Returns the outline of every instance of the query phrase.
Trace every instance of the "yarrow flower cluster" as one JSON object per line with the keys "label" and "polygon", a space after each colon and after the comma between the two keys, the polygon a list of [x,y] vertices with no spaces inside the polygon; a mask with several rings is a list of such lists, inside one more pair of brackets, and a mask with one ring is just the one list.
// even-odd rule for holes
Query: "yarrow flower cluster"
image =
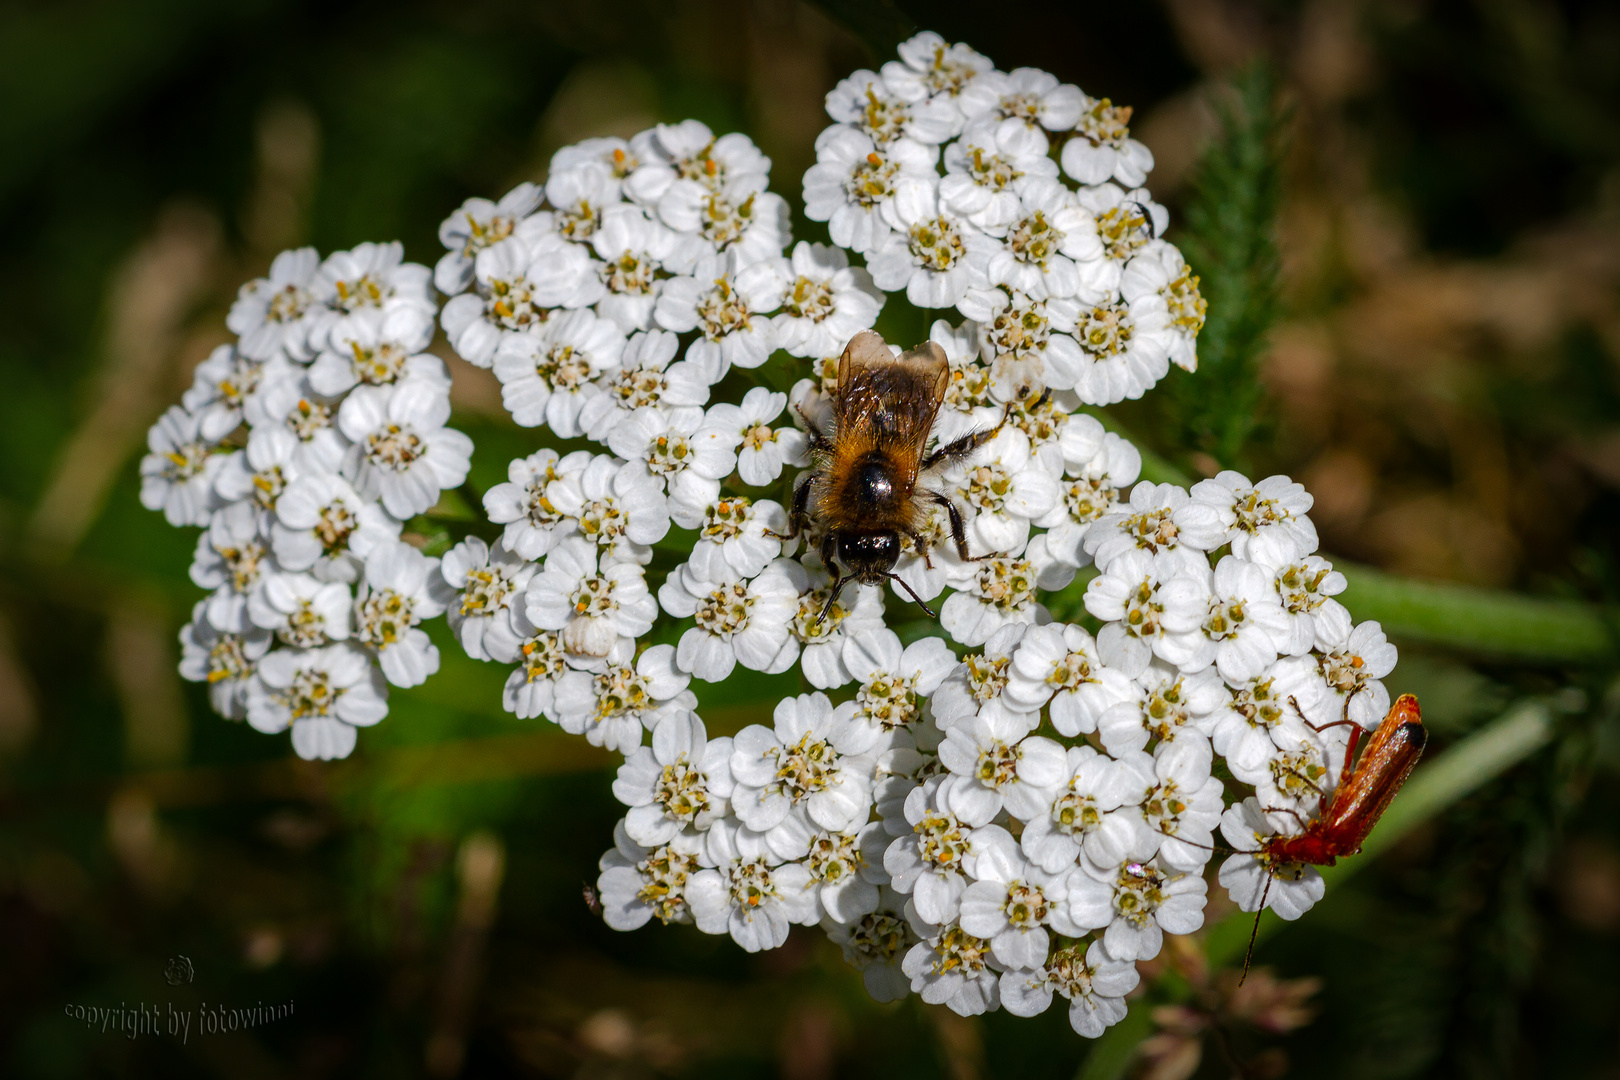
{"label": "yarrow flower cluster", "polygon": [[1169,217],[1143,186],[1154,159],[1145,146],[1129,136],[1130,109],[1097,99],[1041,70],[1023,68],[1003,73],[971,49],[923,32],[900,46],[898,60],[850,75],[827,96],[827,111],[835,122],[816,139],[817,162],[804,177],[805,210],[810,219],[827,222],[834,242],[862,255],[877,286],[902,292],[920,308],[954,308],[971,321],[963,338],[965,356],[999,368],[997,383],[1051,388],[1071,400],[1098,406],[1140,396],[1166,374],[1170,363],[1196,368],[1195,340],[1206,312],[1195,277],[1176,248],[1161,238]]}
{"label": "yarrow flower cluster", "polygon": [[417,686],[439,669],[439,653],[419,624],[443,613],[448,591],[436,560],[400,538],[405,521],[432,508],[444,490],[464,483],[473,447],[466,435],[448,426],[450,377],[443,362],[427,352],[439,303],[427,267],[404,262],[401,244],[368,244],[321,259],[311,247],[281,253],[267,276],[244,285],[226,320],[237,341],[220,346],[196,369],[193,385],[152,427],[141,467],[141,501],[174,525],[201,527],[190,578],[210,595],[198,602],[181,634],[181,675],[207,685],[214,710],[269,734],[288,730],[300,757],[345,758],[357,743],[357,730],[386,716],[388,686]]}
{"label": "yarrow flower cluster", "polygon": [[[501,541],[468,540],[445,556],[451,619],[472,656],[513,664],[504,703],[624,754],[613,790],[627,808],[597,882],[608,924],[627,931],[656,920],[691,923],[754,951],[781,946],[793,924],[822,926],[882,1001],[913,992],[966,1014],[1001,1008],[1031,1016],[1063,997],[1076,1031],[1093,1037],[1122,1017],[1139,961],[1201,925],[1216,832],[1240,852],[1257,852],[1263,836],[1298,829],[1333,783],[1346,740],[1340,713],[1369,726],[1382,716],[1393,653],[1374,623],[1355,628],[1333,597],[1345,583],[1320,556],[1300,485],[1224,473],[1189,490],[1139,482],[1140,453],[1079,408],[1141,395],[1175,363],[1192,368],[1204,304],[1143,183],[1152,158],[1125,128],[1130,113],[1030,69],[1001,74],[975,52],[922,33],[879,73],[857,72],[833,91],[804,197],[839,247],[791,243],[780,202],[766,191],[769,163],[747,139],[688,123],[560,150],[545,185],[468,203],[444,227],[445,329],[466,360],[493,366],[516,421],[605,447],[521,458],[484,501]],[[1000,426],[993,439],[938,478],[976,559],[961,559],[943,506],[906,541],[895,585],[927,601],[943,595],[940,636],[905,644],[886,624],[883,590],[850,584],[830,603],[830,568],[790,536],[787,506],[808,462],[809,426],[828,430],[842,348],[878,317],[886,290],[965,317],[930,329],[950,365],[935,441]],[[769,722],[711,739],[692,686],[795,667],[814,690],[779,702]],[[1220,872],[1242,906],[1270,905],[1296,916],[1320,893],[1320,878],[1237,854]],[[787,395],[757,384],[737,401],[713,401],[720,380],[787,354],[810,369]],[[1095,566],[1083,603],[1101,632],[1054,621],[1041,599]],[[657,583],[647,579],[657,545],[677,556]],[[1214,770],[1219,755],[1242,787],[1234,803]],[[665,645],[640,641],[660,618],[674,624]]]}
{"label": "yarrow flower cluster", "polygon": [[[1215,875],[1242,909],[1298,918],[1324,893],[1313,867],[1272,864],[1260,850],[1268,837],[1299,832],[1336,784],[1349,737],[1340,719],[1375,728],[1390,703],[1382,683],[1396,657],[1375,622],[1356,626],[1334,598],[1346,583],[1318,554],[1305,491],[1281,476],[1255,483],[1229,471],[1187,489],[1143,482],[1078,531],[1075,551],[1098,567],[1083,599],[1100,632],[1045,616],[1001,622],[961,659],[938,637],[903,646],[876,609],[846,616],[836,685],[841,704],[820,691],[782,700],[769,723],[710,741],[688,698],[651,726],[652,746],[629,749],[614,792],[631,808],[598,880],[609,925],[632,930],[655,917],[729,935],[749,951],[780,946],[793,923],[822,926],[882,1001],[913,992],[968,1016],[998,1008],[1033,1016],[1063,996],[1075,1031],[1092,1038],[1123,1017],[1139,962],[1159,955],[1165,934],[1190,934],[1202,926],[1216,842],[1234,850]],[[656,670],[694,673],[708,662],[658,645],[641,654]],[[759,670],[779,670],[771,640],[736,655]],[[799,564],[779,556],[755,583]],[[746,608],[752,583],[727,597]]]}
{"label": "yarrow flower cluster", "polygon": [[[1370,729],[1384,716],[1395,654],[1375,622],[1356,625],[1334,597],[1347,583],[1317,552],[1310,497],[1298,483],[1223,472],[1188,489],[1140,480],[1141,454],[1080,409],[1140,396],[1175,364],[1192,370],[1205,304],[1144,185],[1153,157],[1128,134],[1129,111],[1030,68],[1004,73],[971,49],[923,32],[878,72],[858,71],[833,90],[804,199],[837,246],[792,242],[784,202],[768,190],[770,162],[749,139],[691,121],[559,150],[542,185],[525,182],[496,202],[471,198],[440,226],[446,252],[431,274],[371,245],[318,264],[312,252],[288,253],[231,311],[241,341],[199,368],[197,387],[154,428],[143,497],[177,523],[207,525],[193,577],[212,592],[185,633],[187,677],[209,680],[217,707],[269,730],[290,725],[300,754],[341,757],[359,725],[381,718],[383,681],[414,686],[438,661],[416,622],[442,611],[468,656],[510,666],[502,705],[623,755],[612,792],[627,807],[597,880],[605,921],[620,930],[681,921],[755,951],[782,946],[793,925],[820,925],[882,1001],[912,993],[961,1013],[1039,1014],[1061,996],[1075,1031],[1092,1038],[1123,1017],[1140,962],[1202,924],[1217,833],[1234,851],[1215,875],[1242,908],[1299,917],[1324,890],[1314,869],[1268,862],[1264,839],[1301,830],[1336,783],[1348,740],[1343,718]],[[941,499],[904,539],[892,589],[901,605],[941,598],[938,635],[907,643],[887,624],[885,590],[845,580],[791,529],[787,507],[832,416],[840,352],[902,290],[914,306],[958,311],[930,328],[949,365],[931,443],[994,431],[974,452],[924,480]],[[482,497],[491,528],[430,559],[400,540],[401,524],[465,478],[469,444],[449,428],[444,367],[427,355],[436,290],[448,296],[438,323],[461,358],[493,371],[515,422],[595,447],[534,450]],[[694,685],[797,668],[810,688],[732,736],[709,736]],[[1089,623],[1056,622],[1045,601],[1089,567],[1094,576],[1060,608]],[[746,374],[769,363],[807,372],[793,387]]]}
{"label": "yarrow flower cluster", "polygon": [[[666,715],[691,715],[690,679],[723,680],[739,665],[758,671],[785,671],[808,643],[835,654],[840,633],[799,617],[811,587],[810,570],[782,554],[782,504],[741,490],[778,485],[786,468],[808,464],[806,434],[784,418],[788,395],[757,386],[735,403],[710,403],[714,387],[733,369],[758,369],[778,348],[803,358],[828,356],[876,318],[883,296],[839,248],[790,242],[786,204],[767,188],[770,162],[743,134],[717,136],[701,123],[686,120],[623,139],[595,139],[557,152],[544,185],[523,184],[496,203],[472,198],[441,226],[447,251],[434,273],[440,289],[452,293],[440,321],[454,348],[471,363],[493,368],[515,421],[602,446],[563,455],[547,448],[510,464],[507,481],[486,492],[483,505],[503,534],[492,546],[472,537],[445,554],[444,577],[456,594],[448,616],[471,656],[517,665],[507,683],[506,706],[521,717],[544,716],[600,745],[631,754]],[[654,590],[646,578],[653,548],[674,528],[692,531],[687,558]],[[675,647],[655,653],[637,649],[661,612],[695,622]],[[828,680],[842,672],[836,657],[824,657]],[[869,600],[862,615],[877,624]]]}

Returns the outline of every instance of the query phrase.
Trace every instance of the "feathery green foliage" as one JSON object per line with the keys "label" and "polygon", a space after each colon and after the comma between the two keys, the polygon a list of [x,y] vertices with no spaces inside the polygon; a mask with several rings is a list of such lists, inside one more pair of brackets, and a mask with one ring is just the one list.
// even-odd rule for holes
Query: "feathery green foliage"
{"label": "feathery green foliage", "polygon": [[1275,223],[1281,192],[1281,156],[1286,116],[1277,99],[1276,76],[1268,64],[1257,61],[1232,81],[1233,98],[1218,105],[1222,134],[1199,161],[1178,244],[1197,276],[1209,309],[1198,343],[1198,370],[1189,376],[1172,377],[1164,385],[1169,410],[1182,435],[1177,445],[1204,451],[1224,466],[1243,468],[1248,442],[1262,419],[1264,396],[1257,371],[1267,334],[1279,314],[1278,263]]}

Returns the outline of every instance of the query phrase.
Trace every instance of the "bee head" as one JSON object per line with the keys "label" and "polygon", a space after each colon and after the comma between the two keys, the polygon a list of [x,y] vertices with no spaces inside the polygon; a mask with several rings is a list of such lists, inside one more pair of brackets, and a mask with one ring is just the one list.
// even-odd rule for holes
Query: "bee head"
{"label": "bee head", "polygon": [[898,533],[892,530],[866,532],[847,532],[840,534],[838,542],[838,556],[860,584],[880,585],[892,572],[901,551]]}

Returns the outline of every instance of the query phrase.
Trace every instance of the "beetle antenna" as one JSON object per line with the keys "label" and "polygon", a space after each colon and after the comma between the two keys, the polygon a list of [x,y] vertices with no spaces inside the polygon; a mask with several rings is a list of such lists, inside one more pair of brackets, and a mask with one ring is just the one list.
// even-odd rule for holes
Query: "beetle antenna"
{"label": "beetle antenna", "polygon": [[1215,844],[1203,844],[1167,832],[1162,829],[1154,829],[1162,835],[1186,844],[1217,853],[1248,855],[1260,854],[1260,851],[1244,851],[1230,848]]}
{"label": "beetle antenna", "polygon": [[[1312,779],[1295,767],[1279,770],[1277,775],[1286,775],[1294,777],[1304,786],[1315,792],[1318,796],[1319,800],[1327,798],[1328,793]],[[1294,812],[1281,808],[1275,808],[1283,812]],[[1271,808],[1267,808],[1269,813]]]}
{"label": "beetle antenna", "polygon": [[889,579],[899,584],[911,598],[915,601],[925,614],[931,618],[937,618],[937,613],[930,609],[924,601],[905,580],[897,575],[891,573],[887,575]]}
{"label": "beetle antenna", "polygon": [[1237,986],[1242,986],[1250,969],[1253,951],[1256,943],[1260,918],[1265,909],[1271,886],[1275,876],[1268,871],[1267,880],[1262,896],[1261,903],[1255,914],[1255,918],[1245,956],[1244,965]]}

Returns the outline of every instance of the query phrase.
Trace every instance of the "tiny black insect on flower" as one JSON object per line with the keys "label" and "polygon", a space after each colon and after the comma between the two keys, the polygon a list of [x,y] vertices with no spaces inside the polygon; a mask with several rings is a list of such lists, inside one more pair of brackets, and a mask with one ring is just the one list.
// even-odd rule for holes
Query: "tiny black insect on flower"
{"label": "tiny black insect on flower", "polygon": [[1151,238],[1156,240],[1161,238],[1154,218],[1148,206],[1139,201],[1133,200],[1130,205],[1135,206],[1140,212],[1144,220],[1144,224]]}

